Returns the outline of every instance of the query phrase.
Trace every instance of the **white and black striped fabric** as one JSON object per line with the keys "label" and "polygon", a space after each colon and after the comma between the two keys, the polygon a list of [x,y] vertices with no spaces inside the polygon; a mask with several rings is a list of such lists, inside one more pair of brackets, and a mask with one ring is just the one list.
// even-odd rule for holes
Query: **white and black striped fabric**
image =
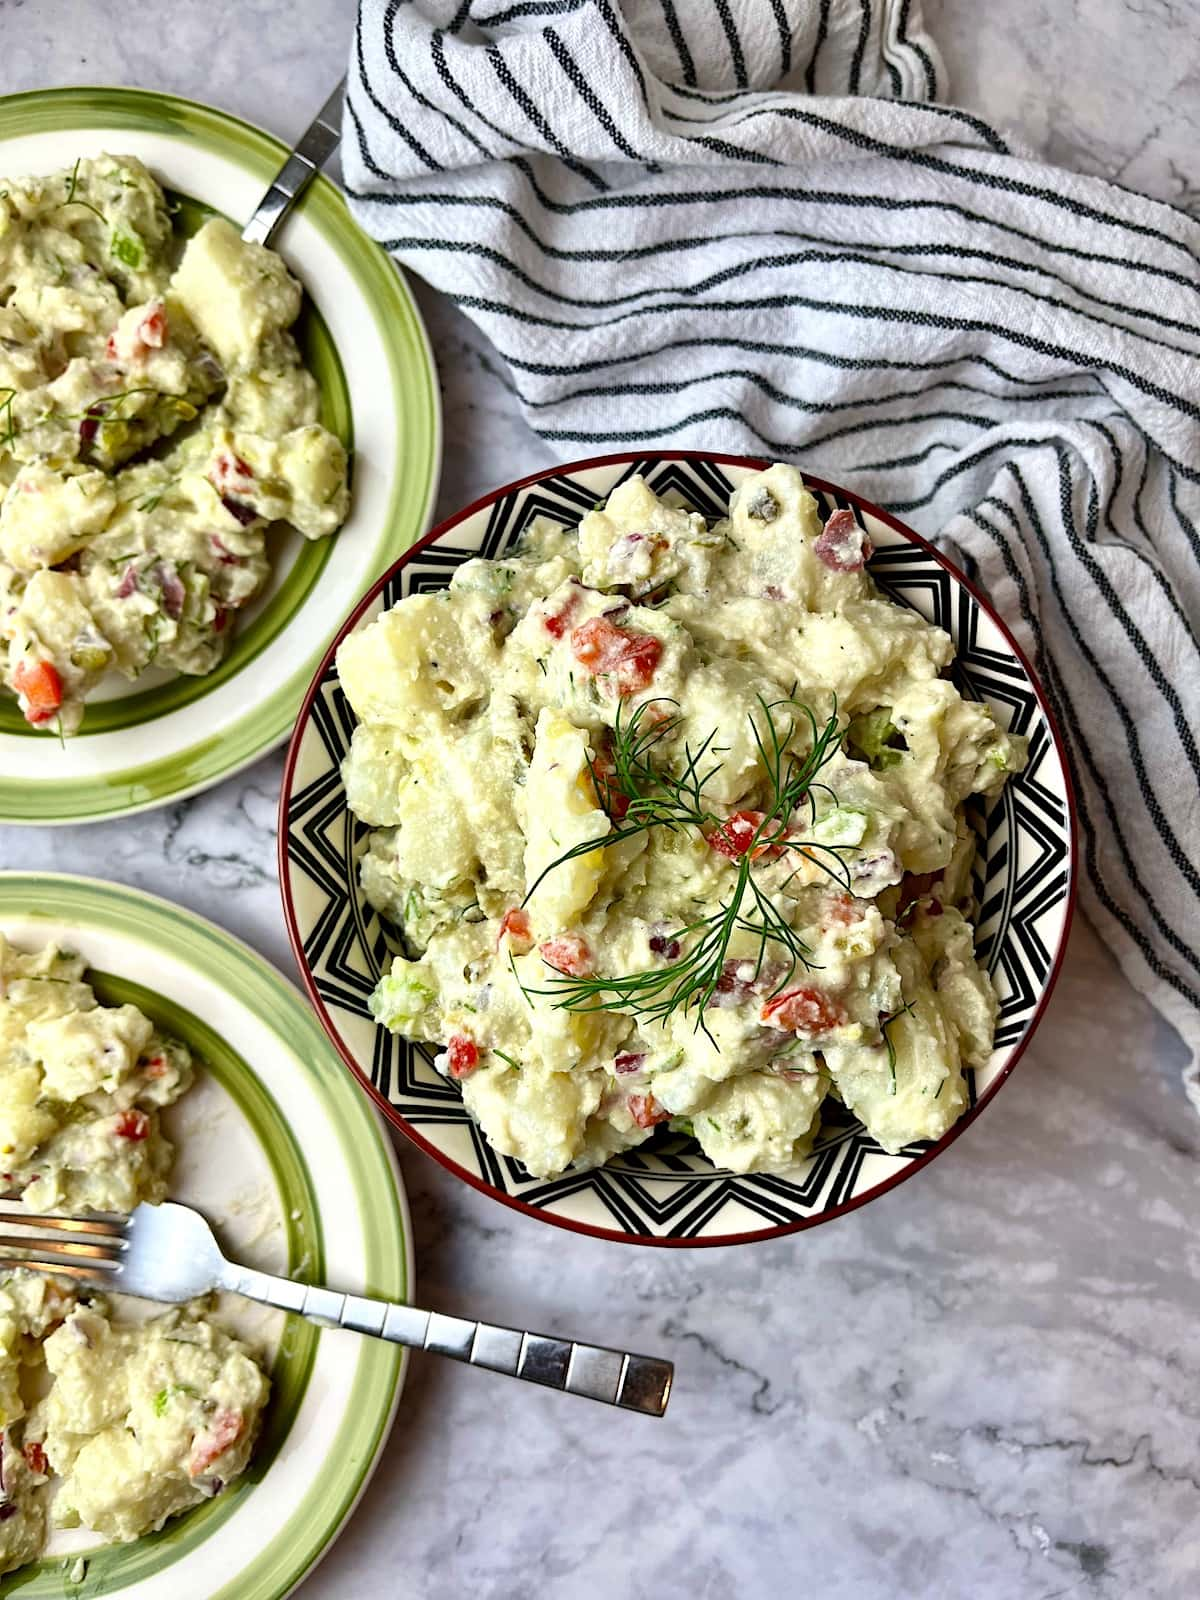
{"label": "white and black striped fabric", "polygon": [[508,363],[526,418],[566,459],[610,449],[690,446],[781,457],[855,489],[956,549],[1033,657],[1068,745],[1079,805],[1086,910],[1132,979],[1177,1026],[1193,1050],[1187,1088],[1200,1106],[1200,224],[1180,212],[1102,181],[1041,165],[971,114],[938,103],[943,67],[912,0],[363,0],[354,47],[343,164],[356,218],[404,264],[452,297],[481,326]]}

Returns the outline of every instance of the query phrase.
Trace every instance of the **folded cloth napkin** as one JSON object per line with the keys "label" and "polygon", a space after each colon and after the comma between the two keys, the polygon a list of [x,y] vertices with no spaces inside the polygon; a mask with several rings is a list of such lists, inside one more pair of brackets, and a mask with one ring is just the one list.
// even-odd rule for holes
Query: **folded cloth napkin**
{"label": "folded cloth napkin", "polygon": [[398,259],[458,302],[507,360],[525,417],[566,458],[624,446],[702,447],[783,458],[871,497],[953,551],[993,599],[1034,660],[1067,743],[1081,822],[1085,910],[1132,980],[1177,1027],[1193,1051],[1185,1082],[1200,1110],[1200,376],[1200,225],[1181,212],[1096,179],[1044,166],[967,112],[936,103],[944,72],[914,0],[362,0],[352,62],[343,163],[356,219]]}

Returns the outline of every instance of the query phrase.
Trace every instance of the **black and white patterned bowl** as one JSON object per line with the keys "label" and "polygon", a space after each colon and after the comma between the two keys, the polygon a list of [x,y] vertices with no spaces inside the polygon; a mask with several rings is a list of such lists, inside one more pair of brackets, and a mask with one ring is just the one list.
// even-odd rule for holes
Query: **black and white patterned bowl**
{"label": "black and white patterned bowl", "polygon": [[895,1156],[885,1153],[858,1122],[828,1120],[809,1159],[792,1174],[738,1176],[713,1168],[690,1140],[664,1134],[596,1170],[543,1181],[491,1150],[463,1107],[457,1088],[433,1070],[430,1050],[390,1035],[368,1013],[368,996],[391,957],[384,928],[358,889],[357,862],[368,829],[348,812],[339,771],[355,723],[332,664],[338,642],[404,596],[444,587],[456,566],[474,556],[500,557],[538,514],[572,525],[627,476],[640,471],[659,494],[673,490],[710,519],[723,514],[732,488],[768,462],[683,452],[669,455],[607,456],[548,470],[493,493],[432,531],[377,582],[341,628],[312,684],[291,742],[281,797],[279,874],[290,937],[311,999],[336,1048],[392,1123],[449,1170],[500,1201],[557,1225],[607,1238],[654,1245],[715,1245],[761,1239],[814,1225],[874,1199],[917,1171],[956,1138],[992,1098],[1021,1055],[1046,1005],[1065,947],[1074,899],[1075,856],[1070,789],[1062,748],[1028,663],[990,606],[945,559],[893,517],[830,484],[807,478],[825,516],[836,507],[852,508],[876,547],[869,568],[884,592],[946,628],[957,642],[956,681],[967,696],[988,701],[1002,723],[1030,739],[1030,763],[989,809],[972,817],[980,836],[978,946],[1002,1000],[995,1049],[986,1067],[968,1075],[971,1103],[961,1119],[938,1143],[914,1143]]}

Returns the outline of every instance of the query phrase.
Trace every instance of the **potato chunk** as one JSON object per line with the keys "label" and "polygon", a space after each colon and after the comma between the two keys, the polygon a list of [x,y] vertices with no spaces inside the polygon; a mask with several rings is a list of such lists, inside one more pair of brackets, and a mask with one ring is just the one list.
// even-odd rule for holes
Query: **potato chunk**
{"label": "potato chunk", "polygon": [[244,242],[229,220],[217,217],[207,222],[189,242],[172,282],[172,291],[206,341],[230,369],[249,364],[262,341],[272,333],[290,325],[299,313],[302,291],[277,254],[259,245]]}

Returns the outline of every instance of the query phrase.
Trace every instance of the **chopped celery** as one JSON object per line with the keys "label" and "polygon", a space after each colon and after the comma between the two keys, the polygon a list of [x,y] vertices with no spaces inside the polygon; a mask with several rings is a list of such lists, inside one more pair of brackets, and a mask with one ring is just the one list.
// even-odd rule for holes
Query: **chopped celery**
{"label": "chopped celery", "polygon": [[126,233],[119,229],[113,229],[110,247],[111,253],[114,258],[135,271],[141,266],[144,252],[141,241],[134,235]]}
{"label": "chopped celery", "polygon": [[868,713],[863,713],[852,719],[847,729],[846,740],[850,751],[869,764],[873,769],[880,770],[896,765],[901,759],[903,744],[898,746],[894,741],[900,738],[891,719],[891,707],[885,706]]}
{"label": "chopped celery", "polygon": [[848,807],[837,807],[823,815],[807,831],[816,842],[831,846],[857,846],[861,843],[867,832],[870,817],[864,811]]}
{"label": "chopped celery", "polygon": [[435,997],[435,990],[415,976],[412,966],[397,957],[391,973],[381,978],[369,1001],[370,1011],[377,1021],[393,1031],[405,1031],[412,1028],[429,1007]]}

